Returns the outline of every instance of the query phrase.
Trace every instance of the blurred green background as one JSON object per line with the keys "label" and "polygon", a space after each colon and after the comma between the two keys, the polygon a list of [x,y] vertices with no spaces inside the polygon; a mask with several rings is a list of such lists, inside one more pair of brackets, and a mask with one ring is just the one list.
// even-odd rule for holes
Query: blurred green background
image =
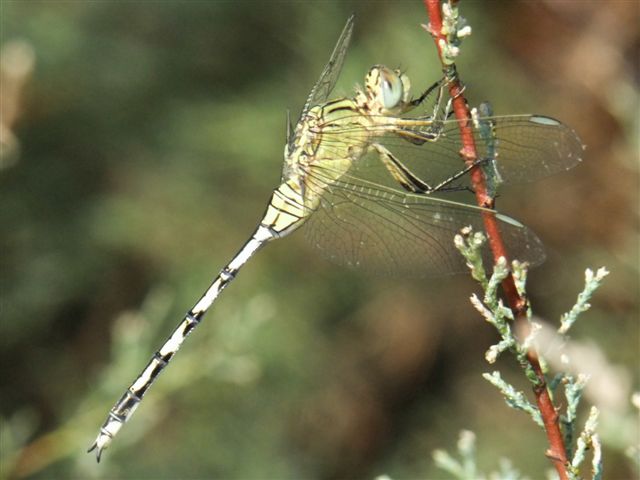
{"label": "blurred green background", "polygon": [[[0,376],[1,380],[1,478],[71,479],[214,478],[237,479],[286,478],[447,478],[433,467],[432,449],[452,449],[462,428],[477,432],[480,466],[496,470],[499,457],[509,457],[521,472],[537,479],[549,468],[544,435],[523,413],[511,411],[480,373],[493,370],[482,357],[496,335],[471,308],[467,299],[477,286],[464,275],[434,280],[372,277],[328,264],[297,233],[266,248],[252,260],[188,341],[98,465],[86,452],[110,407],[210,281],[249,236],[280,177],[287,108],[295,119],[350,13],[358,15],[354,37],[335,96],[349,94],[373,63],[406,69],[417,91],[439,78],[434,44],[419,24],[428,22],[422,2],[408,2],[28,1],[1,1],[2,83]],[[529,293],[537,315],[552,323],[574,303],[586,267],[606,266],[612,273],[571,335],[583,355],[575,355],[576,368],[593,376],[584,404],[600,406],[607,478],[632,478],[633,471],[624,449],[638,442],[638,414],[629,401],[639,384],[638,175],[639,6],[637,2],[462,2],[462,12],[474,29],[457,64],[472,104],[491,99],[496,113],[543,113],[561,119],[578,131],[588,148],[582,166],[535,184],[503,189],[498,207],[533,228],[548,247],[548,261],[530,274]],[[529,391],[512,359],[501,359],[497,366],[511,382]]]}

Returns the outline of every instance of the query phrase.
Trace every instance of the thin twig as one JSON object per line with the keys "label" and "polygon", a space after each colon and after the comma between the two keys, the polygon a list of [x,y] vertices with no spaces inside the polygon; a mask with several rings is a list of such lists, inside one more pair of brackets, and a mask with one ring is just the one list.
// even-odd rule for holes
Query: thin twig
{"label": "thin twig", "polygon": [[[443,31],[443,25],[440,0],[424,0],[429,18],[428,30],[434,39],[448,84],[454,114],[459,124],[462,142],[461,157],[468,166],[477,161],[477,151],[471,126],[471,116],[469,107],[463,94],[464,89],[457,74],[455,64],[449,57],[445,62],[442,49],[447,47],[447,38]],[[561,480],[569,480],[567,468],[568,462],[566,451],[558,421],[559,417],[551,399],[536,350],[532,346],[527,353],[527,358],[536,375],[538,382],[533,389],[547,435],[549,446],[546,455],[552,461]],[[489,212],[483,212],[483,219],[491,250],[496,264],[500,257],[509,258],[495,215]],[[507,301],[517,320],[525,320],[527,301],[518,294],[513,277],[510,273],[502,283],[502,288]],[[482,207],[493,208],[494,200],[488,193],[486,182],[482,169],[476,168],[471,171],[471,179],[478,205]],[[458,1],[452,0],[453,5]]]}

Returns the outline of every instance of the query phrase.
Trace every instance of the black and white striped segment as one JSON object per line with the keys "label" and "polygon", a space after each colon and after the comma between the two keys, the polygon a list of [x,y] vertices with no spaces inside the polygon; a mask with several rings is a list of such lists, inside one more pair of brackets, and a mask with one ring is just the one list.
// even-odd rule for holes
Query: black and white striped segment
{"label": "black and white striped segment", "polygon": [[186,338],[195,328],[221,292],[234,278],[243,265],[263,246],[270,241],[285,235],[299,226],[304,220],[302,203],[298,187],[290,182],[285,182],[274,192],[262,222],[248,241],[225,268],[224,267],[197,303],[186,315],[167,340],[152,357],[147,365],[112,408],[103,424],[95,441],[88,451],[96,450],[97,461],[100,461],[103,450],[107,448],[122,427],[131,417],[149,388],[179,349]]}

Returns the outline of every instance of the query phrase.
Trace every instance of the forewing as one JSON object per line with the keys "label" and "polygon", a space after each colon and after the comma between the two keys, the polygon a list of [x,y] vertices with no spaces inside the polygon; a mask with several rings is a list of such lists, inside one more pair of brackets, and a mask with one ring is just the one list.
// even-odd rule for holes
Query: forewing
{"label": "forewing", "polygon": [[[472,126],[479,158],[493,157],[492,148],[497,152],[497,168],[504,182],[508,184],[530,182],[571,168],[581,161],[584,147],[578,136],[571,128],[551,118],[538,115],[513,115],[515,116],[486,117],[479,120],[494,122],[494,136],[487,140]],[[378,117],[371,127],[366,127],[372,141],[383,145],[416,176],[432,186],[436,185],[462,170],[465,166],[460,154],[462,144],[460,131],[457,121],[447,120],[436,127],[432,121],[423,119],[396,119],[389,117]],[[355,116],[353,123],[323,134],[324,144],[357,142],[361,137],[363,129]],[[469,186],[468,175],[456,183]]]}
{"label": "forewing", "polygon": [[351,15],[347,21],[328,62],[323,71],[319,79],[312,89],[304,106],[301,117],[312,107],[326,102],[330,93],[333,89],[342,68],[354,27],[355,15]]}

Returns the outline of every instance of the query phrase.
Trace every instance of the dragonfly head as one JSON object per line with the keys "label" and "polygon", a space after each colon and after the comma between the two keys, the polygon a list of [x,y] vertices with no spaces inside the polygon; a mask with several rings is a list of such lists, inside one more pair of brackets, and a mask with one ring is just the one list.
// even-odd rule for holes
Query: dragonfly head
{"label": "dragonfly head", "polygon": [[378,111],[373,113],[390,114],[402,112],[405,108],[408,101],[410,87],[409,78],[398,70],[393,70],[381,65],[375,65],[369,71],[365,79],[365,92],[370,107]]}

